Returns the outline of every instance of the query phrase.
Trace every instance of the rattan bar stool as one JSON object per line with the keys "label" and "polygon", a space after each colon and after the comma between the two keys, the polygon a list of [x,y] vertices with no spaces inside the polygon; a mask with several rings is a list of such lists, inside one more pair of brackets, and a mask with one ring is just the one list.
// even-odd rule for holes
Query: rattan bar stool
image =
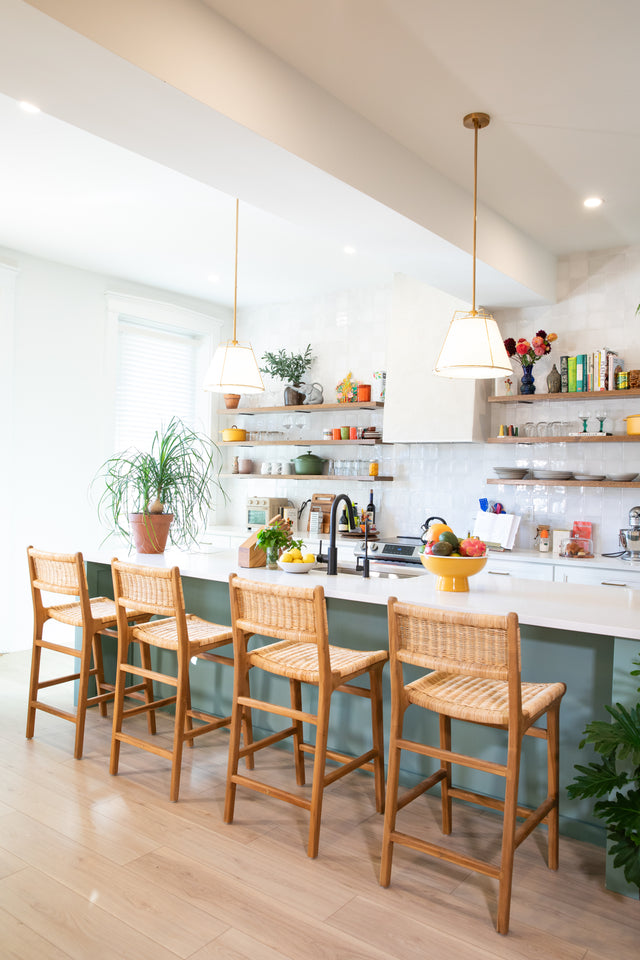
{"label": "rattan bar stool", "polygon": [[[359,767],[374,771],[376,810],[381,813],[384,808],[384,753],[382,719],[381,673],[388,656],[386,650],[365,652],[329,645],[325,597],[323,587],[299,588],[255,582],[230,574],[230,595],[236,667],[224,819],[229,824],[233,819],[237,784],[311,811],[307,852],[312,858],[317,856],[324,787]],[[355,758],[327,749],[331,695],[337,691],[365,697],[371,702],[373,748]],[[314,754],[313,782],[310,799],[238,773],[239,759],[289,737],[293,738],[294,762],[297,785],[305,785],[304,753]],[[294,722],[288,728],[240,748],[240,728],[243,715],[254,709],[288,718]],[[289,679],[291,707],[252,698],[249,691],[249,671],[255,668]],[[301,683],[318,687],[318,714],[302,711]],[[281,641],[249,651],[246,642],[255,634]],[[303,722],[316,726],[315,745],[303,742]],[[369,674],[369,688],[347,685],[365,672]],[[340,763],[339,767],[325,773],[327,758]]]}
{"label": "rattan bar stool", "polygon": [[[389,886],[394,844],[401,844],[499,880],[497,932],[508,933],[514,856],[515,850],[540,822],[548,825],[548,868],[558,868],[559,714],[560,703],[566,689],[565,683],[521,683],[519,619],[515,613],[499,616],[454,613],[401,603],[394,598],[388,599],[392,708],[389,765],[380,880],[382,886]],[[439,782],[441,787],[442,833],[452,833],[452,797],[503,811],[502,853],[497,865],[471,857],[396,830],[396,812]],[[508,731],[507,763],[499,763],[453,752],[451,740],[451,717]],[[534,810],[518,805],[518,785],[522,739],[525,734],[547,740],[547,798]],[[458,764],[506,778],[504,801],[452,786],[450,766]],[[412,703],[439,714],[439,748],[403,738],[403,720],[407,709]],[[440,768],[413,788],[398,797],[400,761],[402,749],[440,760]],[[433,671],[411,683],[404,685],[403,664],[410,664]],[[532,725],[546,713],[546,728]]]}
{"label": "rattan bar stool", "polygon": [[[235,665],[232,657],[212,652],[217,648],[227,645],[233,640],[231,627],[209,622],[186,612],[179,567],[169,569],[123,563],[114,558],[112,565],[114,594],[118,617],[118,660],[110,766],[110,774],[118,774],[120,745],[125,742],[172,761],[170,801],[178,801],[183,746],[186,741],[191,747],[195,737],[230,724],[231,716],[221,717],[192,709],[189,676],[189,665],[192,658],[204,659],[229,666]],[[123,732],[122,721],[146,711],[152,723],[151,733],[155,734],[155,710],[175,704],[173,743],[172,749],[164,748],[151,741]],[[157,682],[176,688],[175,695],[156,700],[125,710],[123,705],[126,674],[142,677],[150,683]],[[128,662],[128,651],[131,641],[174,652],[177,660],[177,674],[167,674],[151,669],[150,662],[135,666]],[[134,603],[137,608],[164,619],[153,620],[140,626],[127,626],[125,609]],[[251,742],[251,727],[245,722],[244,733],[246,742]],[[193,719],[202,724],[194,726]]]}
{"label": "rattan bar stool", "polygon": [[[113,601],[104,597],[90,598],[82,553],[66,554],[41,551],[29,546],[27,551],[34,617],[34,627],[26,736],[29,740],[34,736],[36,713],[38,709],[76,724],[74,758],[82,758],[86,712],[88,707],[98,704],[101,716],[107,717],[106,703],[114,698],[115,685],[105,682],[102,653],[102,635],[116,637],[116,608]],[[41,655],[43,648],[73,657],[80,661],[80,671],[44,681],[40,680]],[[77,708],[75,714],[39,700],[39,691],[45,688],[79,680]],[[43,639],[43,627],[50,619],[82,629],[82,641],[79,649]],[[71,602],[53,605],[44,601],[42,595],[43,591],[48,594],[80,598]],[[127,688],[127,695],[143,700],[149,685],[145,682]],[[146,615],[132,609],[127,609],[128,618],[149,619]],[[95,677],[96,696],[88,697],[89,677]]]}

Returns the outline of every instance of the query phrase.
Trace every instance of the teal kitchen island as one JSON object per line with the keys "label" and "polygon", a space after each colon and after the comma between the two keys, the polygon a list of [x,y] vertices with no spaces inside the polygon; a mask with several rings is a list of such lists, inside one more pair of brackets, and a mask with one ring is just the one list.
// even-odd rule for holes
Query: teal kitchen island
{"label": "teal kitchen island", "polygon": [[[498,614],[514,611],[519,615],[522,643],[522,678],[528,681],[563,681],[568,685],[560,712],[560,828],[564,834],[603,845],[606,840],[602,823],[593,817],[591,802],[568,799],[565,789],[574,777],[574,765],[592,759],[589,749],[578,750],[585,724],[594,719],[609,719],[604,705],[616,701],[629,704],[635,700],[637,684],[629,674],[633,660],[640,652],[640,591],[616,586],[595,586],[490,576],[483,572],[470,579],[469,593],[446,593],[435,590],[435,578],[427,574],[398,579],[364,578],[349,572],[328,577],[323,566],[297,577],[280,570],[238,567],[236,549],[204,554],[169,552],[160,556],[127,556],[120,550],[118,559],[163,566],[177,565],[181,570],[187,611],[220,623],[230,623],[228,580],[230,572],[264,582],[310,587],[319,583],[324,587],[327,603],[330,643],[361,649],[387,649],[387,601],[390,595],[407,602],[445,609]],[[356,697],[337,696],[332,704],[331,746],[354,756],[368,749],[370,732],[369,702]],[[222,715],[230,712],[231,670],[199,661],[191,671],[193,705]],[[521,803],[535,807],[546,793],[546,743],[527,736],[524,741],[519,793]],[[482,730],[482,736],[474,725],[453,721],[454,746],[477,751],[490,760],[501,760],[505,741],[502,731]],[[112,596],[110,561],[112,554],[86,553],[90,595]],[[497,778],[458,766],[454,773],[458,784],[496,797],[504,785]],[[288,703],[289,687],[285,680],[256,672],[255,694]],[[437,718],[418,708],[406,717],[406,736],[425,737],[426,724],[433,724],[428,734],[437,736]],[[408,785],[428,775],[435,761],[407,754],[402,776]],[[607,887],[638,899],[638,889],[627,885],[620,871],[614,871],[607,857]],[[387,730],[390,714],[388,667],[383,677],[385,726]],[[254,716],[254,726],[271,733],[275,718],[261,714]],[[315,696],[315,690],[305,690],[302,695]],[[154,651],[158,657],[168,656],[164,651]]]}

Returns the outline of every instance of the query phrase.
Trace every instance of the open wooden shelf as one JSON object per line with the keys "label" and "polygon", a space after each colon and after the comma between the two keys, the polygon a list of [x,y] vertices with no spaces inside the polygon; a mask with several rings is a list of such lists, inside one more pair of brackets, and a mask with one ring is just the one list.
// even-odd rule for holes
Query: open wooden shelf
{"label": "open wooden shelf", "polygon": [[234,416],[239,415],[258,415],[274,413],[292,413],[297,412],[314,413],[342,411],[346,413],[359,410],[381,410],[385,404],[381,401],[368,401],[364,402],[326,403],[320,404],[254,407],[239,407],[232,409],[225,408],[218,410],[218,415]]}
{"label": "open wooden shelf", "polygon": [[291,445],[296,446],[311,447],[327,445],[368,445],[366,446],[378,445],[384,442],[380,437],[376,439],[320,440],[307,439],[299,440],[286,440],[282,439],[265,441],[259,440],[225,441],[221,441],[219,445],[224,447],[231,446],[249,446],[253,447],[270,446],[280,446]]}
{"label": "open wooden shelf", "polygon": [[630,389],[607,391],[587,391],[566,393],[524,395],[520,394],[512,396],[490,396],[488,399],[490,403],[533,403],[545,401],[571,401],[575,400],[586,401],[593,401],[611,399],[640,398],[640,388],[630,388]]}
{"label": "open wooden shelf", "polygon": [[350,476],[331,474],[313,475],[305,474],[263,474],[259,473],[243,474],[224,473],[219,475],[224,478],[247,479],[259,479],[263,480],[274,479],[315,480],[319,480],[344,481],[348,482],[352,481],[369,482],[373,484],[380,482],[391,482],[394,478],[391,476],[373,476],[367,475]]}
{"label": "open wooden shelf", "polygon": [[553,479],[512,479],[490,478],[486,482],[493,485],[524,485],[589,487],[596,487],[600,488],[609,487],[640,488],[640,481],[625,482],[604,480],[600,481],[583,481],[572,479],[563,480]]}
{"label": "open wooden shelf", "polygon": [[486,442],[490,443],[507,444],[522,443],[526,444],[545,443],[581,443],[596,442],[600,443],[615,442],[640,442],[640,435],[630,435],[626,434],[616,435],[602,435],[589,435],[585,436],[579,435],[571,436],[549,437],[494,437],[488,438]]}

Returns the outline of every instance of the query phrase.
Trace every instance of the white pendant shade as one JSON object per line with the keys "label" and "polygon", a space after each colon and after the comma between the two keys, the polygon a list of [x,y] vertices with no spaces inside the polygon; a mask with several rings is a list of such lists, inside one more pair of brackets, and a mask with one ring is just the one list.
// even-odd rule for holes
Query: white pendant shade
{"label": "white pendant shade", "polygon": [[209,391],[223,393],[252,394],[264,391],[264,385],[253,350],[250,344],[230,340],[219,345],[213,357],[204,381],[204,389]]}
{"label": "white pendant shade", "polygon": [[488,379],[512,374],[513,370],[496,321],[491,315],[476,311],[467,312],[457,311],[451,320],[445,340],[433,370],[439,376],[456,379]]}

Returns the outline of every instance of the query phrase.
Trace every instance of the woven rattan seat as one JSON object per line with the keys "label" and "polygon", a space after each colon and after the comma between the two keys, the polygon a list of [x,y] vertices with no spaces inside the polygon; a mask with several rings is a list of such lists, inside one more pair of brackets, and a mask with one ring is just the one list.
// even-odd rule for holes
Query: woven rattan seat
{"label": "woven rattan seat", "polygon": [[[76,727],[74,756],[78,759],[82,758],[86,713],[88,707],[98,704],[101,716],[107,717],[106,703],[114,697],[115,685],[105,682],[102,653],[102,636],[115,637],[117,615],[114,601],[103,597],[90,599],[82,553],[68,554],[41,551],[30,546],[27,550],[34,615],[34,630],[26,736],[30,739],[34,736],[36,711],[40,710],[72,722]],[[41,655],[43,648],[73,657],[80,661],[80,671],[40,681]],[[42,689],[78,680],[77,708],[73,714],[38,698]],[[81,644],[78,648],[48,641],[44,638],[44,625],[51,619],[82,630]],[[63,596],[77,596],[79,600],[58,604],[45,603],[43,593]],[[146,685],[138,684],[127,689],[127,695],[140,699]],[[147,619],[147,615],[130,608],[127,612],[128,619]],[[92,676],[96,685],[96,696],[89,697],[89,681]]]}
{"label": "woven rattan seat", "polygon": [[[516,614],[496,616],[455,613],[402,603],[389,598],[389,631],[392,707],[388,780],[380,882],[385,887],[390,883],[394,845],[403,845],[500,880],[496,926],[499,933],[508,933],[514,854],[517,847],[540,822],[548,825],[548,864],[551,869],[558,869],[559,707],[566,688],[564,683],[521,683],[519,622]],[[459,799],[503,811],[503,829],[500,862],[496,865],[396,830],[397,811],[439,783],[442,807],[442,833],[449,834],[452,829],[452,798]],[[547,740],[547,796],[535,810],[517,805],[521,747],[524,734]],[[505,764],[452,750],[451,718],[507,731],[507,755]],[[452,785],[451,767],[459,764],[505,778],[505,801]],[[440,739],[437,747],[403,737],[404,715],[412,704],[439,714]],[[403,750],[439,760],[439,767],[424,780],[399,797],[400,756]],[[426,668],[432,673],[404,685],[403,664]],[[536,724],[546,714],[547,727]],[[525,820],[519,827],[517,818]]]}
{"label": "woven rattan seat", "polygon": [[[230,724],[231,716],[222,717],[192,709],[189,676],[190,661],[193,657],[233,666],[233,657],[213,652],[218,648],[229,644],[232,639],[231,627],[210,622],[185,612],[182,585],[179,569],[175,567],[169,569],[112,561],[112,568],[115,600],[118,617],[118,660],[110,768],[112,775],[118,773],[121,742],[132,745],[171,760],[170,801],[178,801],[183,746],[185,742],[193,746],[193,738]],[[155,711],[175,704],[173,749],[165,749],[153,742],[123,731],[123,722],[144,711],[148,714],[150,734],[156,734]],[[151,696],[144,706],[125,710],[123,696],[126,674],[143,677],[151,686]],[[154,647],[174,652],[176,656],[176,671],[170,674],[152,668],[149,650]],[[126,608],[132,604],[161,619],[152,620],[140,626],[126,627]],[[136,641],[148,656],[138,665],[129,664],[129,644]],[[153,682],[176,688],[176,695],[154,699]],[[249,743],[252,735],[245,723],[245,738]]]}
{"label": "woven rattan seat", "polygon": [[[323,794],[325,786],[359,767],[374,770],[376,809],[382,813],[384,804],[384,773],[382,717],[381,673],[388,656],[387,651],[360,651],[329,645],[325,597],[323,587],[303,588],[268,584],[242,579],[233,574],[229,577],[235,659],[236,663],[225,811],[225,823],[233,822],[237,785],[305,808],[311,813],[307,851],[309,857],[317,857]],[[327,749],[331,696],[338,691],[365,697],[371,701],[373,749],[354,758]],[[238,773],[239,758],[253,756],[255,752],[289,737],[293,739],[294,761],[297,785],[305,785],[304,753],[314,754],[313,780],[310,799]],[[291,707],[251,697],[249,687],[249,670],[257,668],[289,679]],[[283,730],[240,748],[240,729],[242,720],[253,709],[288,718],[294,722]],[[318,689],[317,714],[302,710],[302,682]],[[280,641],[248,651],[247,642],[255,634]],[[305,743],[303,736],[303,722],[316,726],[315,744]],[[369,687],[349,685],[351,681],[368,672]],[[326,773],[327,758],[337,762],[339,767]]]}

